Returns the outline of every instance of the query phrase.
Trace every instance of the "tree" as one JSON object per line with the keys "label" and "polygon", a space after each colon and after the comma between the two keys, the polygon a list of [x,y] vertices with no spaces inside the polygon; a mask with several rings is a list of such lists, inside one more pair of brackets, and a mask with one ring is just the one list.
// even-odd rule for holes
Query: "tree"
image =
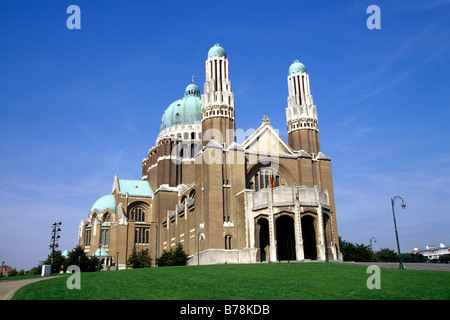
{"label": "tree", "polygon": [[405,254],[401,254],[402,260],[404,262],[418,263],[422,263],[427,261],[427,258],[425,257],[421,254],[407,253],[403,253]]}
{"label": "tree", "polygon": [[8,272],[8,277],[14,277],[18,275],[18,273],[16,269],[14,267],[14,269]]}
{"label": "tree", "polygon": [[156,259],[156,263],[160,266],[169,266],[186,265],[186,264],[188,260],[188,255],[184,252],[182,243],[178,243],[174,251],[172,248],[170,251],[163,250],[163,252],[160,257]]}
{"label": "tree", "polygon": [[[52,274],[59,273],[63,266],[64,266],[64,262],[65,258],[62,254],[60,250],[55,250],[54,253],[54,258],[52,270],[51,272]],[[38,269],[42,270],[42,265],[51,265],[52,255],[53,254],[49,254],[46,260],[41,262],[39,266],[38,265]]]}
{"label": "tree", "polygon": [[38,270],[38,267],[34,267],[30,269],[27,273],[27,275],[37,275],[41,274],[41,271]]}
{"label": "tree", "polygon": [[183,249],[183,245],[180,243],[178,243],[173,254],[173,258],[175,265],[186,265],[187,262],[189,258],[188,257],[188,256]]}
{"label": "tree", "polygon": [[172,259],[172,250],[168,251],[164,249],[160,257],[158,258],[156,258],[156,263],[159,267],[166,266],[170,266],[174,265],[174,261]]}
{"label": "tree", "polygon": [[133,268],[137,268],[150,267],[152,263],[152,260],[148,253],[148,250],[142,250],[138,252],[137,253],[135,248],[134,248],[132,253],[128,259],[127,264],[132,266]]}
{"label": "tree", "polygon": [[372,261],[372,252],[370,246],[367,246],[363,244],[355,244],[346,241],[341,238],[339,238],[341,251],[343,253],[343,257],[344,261],[349,261],[368,262]]}
{"label": "tree", "polygon": [[72,251],[68,253],[68,256],[64,264],[64,271],[71,265],[75,265],[80,267],[80,272],[92,272],[98,270],[98,258],[94,256],[90,257],[85,253],[81,246],[76,246]]}
{"label": "tree", "polygon": [[450,263],[450,254],[446,254],[444,255],[443,255],[439,257],[439,261],[442,263]]}
{"label": "tree", "polygon": [[375,261],[380,262],[398,262],[398,255],[393,250],[386,248],[385,248],[378,251],[375,254]]}

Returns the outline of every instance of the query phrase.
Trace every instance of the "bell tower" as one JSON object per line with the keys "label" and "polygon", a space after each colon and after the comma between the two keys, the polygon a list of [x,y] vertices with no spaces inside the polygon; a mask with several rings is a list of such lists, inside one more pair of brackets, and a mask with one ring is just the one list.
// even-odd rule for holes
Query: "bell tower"
{"label": "bell tower", "polygon": [[317,113],[310,90],[309,76],[306,72],[305,66],[297,60],[289,67],[288,84],[288,89],[289,95],[287,101],[286,115],[287,121],[288,141],[290,146],[296,151],[303,150],[312,155],[317,155],[320,151],[320,146]]}
{"label": "bell tower", "polygon": [[229,80],[229,65],[225,50],[217,44],[209,50],[206,62],[206,80],[204,86],[204,93],[201,97],[202,101],[201,122],[202,120],[202,146],[205,146],[212,138],[223,146],[228,146],[235,141],[235,123],[234,100],[234,95],[231,89],[231,84]]}

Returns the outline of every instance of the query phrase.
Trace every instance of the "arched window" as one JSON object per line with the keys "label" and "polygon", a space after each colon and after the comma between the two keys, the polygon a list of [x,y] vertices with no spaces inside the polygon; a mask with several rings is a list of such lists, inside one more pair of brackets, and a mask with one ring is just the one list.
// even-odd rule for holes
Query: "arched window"
{"label": "arched window", "polygon": [[257,191],[264,188],[276,187],[282,185],[286,185],[285,179],[276,171],[270,168],[261,168],[252,175],[249,180],[247,184],[248,188]]}
{"label": "arched window", "polygon": [[130,219],[133,221],[144,222],[145,220],[145,212],[143,208],[141,207],[134,207],[131,211],[131,215]]}
{"label": "arched window", "polygon": [[111,215],[108,213],[106,213],[104,217],[103,222],[111,222]]}
{"label": "arched window", "polygon": [[232,237],[231,235],[226,235],[225,238],[225,249],[228,250],[232,249],[231,245],[231,241]]}

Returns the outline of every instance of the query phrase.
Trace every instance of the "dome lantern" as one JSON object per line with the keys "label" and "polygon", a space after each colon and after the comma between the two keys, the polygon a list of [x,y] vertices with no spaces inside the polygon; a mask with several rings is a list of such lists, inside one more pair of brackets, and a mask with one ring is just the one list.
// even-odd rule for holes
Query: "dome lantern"
{"label": "dome lantern", "polygon": [[289,68],[289,74],[291,74],[297,72],[305,72],[306,74],[306,69],[304,65],[300,62],[298,61],[300,60],[295,60],[291,65]]}
{"label": "dome lantern", "polygon": [[226,59],[226,53],[224,49],[218,44],[216,44],[209,50],[208,54],[208,58],[215,57],[213,56],[225,57]]}

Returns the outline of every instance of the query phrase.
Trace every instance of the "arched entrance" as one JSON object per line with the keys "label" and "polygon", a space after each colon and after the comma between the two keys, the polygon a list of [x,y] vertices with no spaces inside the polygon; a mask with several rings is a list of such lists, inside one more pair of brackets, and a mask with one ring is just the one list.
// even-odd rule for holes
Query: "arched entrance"
{"label": "arched entrance", "polygon": [[307,259],[316,260],[317,258],[316,236],[314,224],[315,219],[311,216],[307,215],[301,218],[302,232],[303,243],[304,251],[304,258]]}
{"label": "arched entrance", "polygon": [[257,221],[256,226],[256,247],[259,248],[259,256],[256,258],[259,258],[259,261],[268,261],[271,259],[270,258],[267,254],[265,248],[270,245],[269,226],[268,220],[264,218],[262,218]]}
{"label": "arched entrance", "polygon": [[278,261],[283,260],[296,260],[295,247],[294,219],[291,216],[283,215],[276,219],[276,228],[277,250],[277,257]]}

